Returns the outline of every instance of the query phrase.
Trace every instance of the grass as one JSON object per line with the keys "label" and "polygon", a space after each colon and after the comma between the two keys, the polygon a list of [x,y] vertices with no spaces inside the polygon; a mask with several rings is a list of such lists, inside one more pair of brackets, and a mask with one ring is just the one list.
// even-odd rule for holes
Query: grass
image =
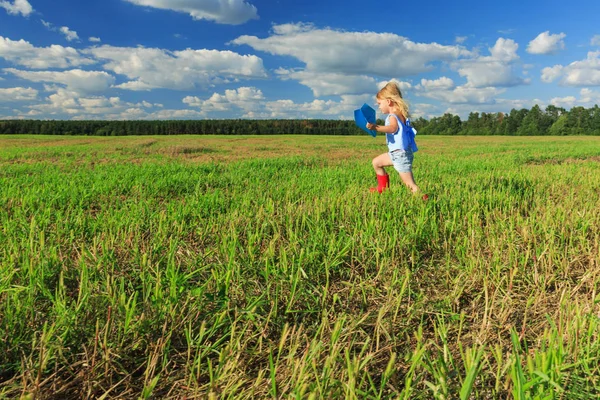
{"label": "grass", "polygon": [[392,188],[380,196],[367,191],[375,182],[369,160],[386,149],[381,138],[312,136],[234,137],[202,136],[100,138],[88,137],[1,136],[0,147],[0,337],[0,397],[47,398],[365,398],[438,399],[503,398],[528,399],[597,398],[600,394],[600,179],[600,138],[421,137],[415,161],[415,177],[430,199],[427,203],[410,195],[392,170]]}

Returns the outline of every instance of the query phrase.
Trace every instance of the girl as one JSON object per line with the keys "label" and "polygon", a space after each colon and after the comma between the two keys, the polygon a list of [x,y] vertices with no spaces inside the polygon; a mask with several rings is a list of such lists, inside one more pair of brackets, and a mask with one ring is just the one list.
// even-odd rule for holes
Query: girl
{"label": "girl", "polygon": [[376,95],[378,105],[381,112],[388,115],[383,126],[370,123],[366,125],[368,129],[386,133],[386,141],[389,151],[378,156],[371,161],[376,174],[378,184],[377,188],[369,188],[373,191],[381,192],[389,187],[389,176],[383,167],[392,166],[398,171],[403,182],[414,193],[418,192],[419,188],[416,184],[412,173],[413,153],[418,150],[414,139],[416,132],[410,124],[407,104],[403,99],[400,90],[395,82],[389,82]]}

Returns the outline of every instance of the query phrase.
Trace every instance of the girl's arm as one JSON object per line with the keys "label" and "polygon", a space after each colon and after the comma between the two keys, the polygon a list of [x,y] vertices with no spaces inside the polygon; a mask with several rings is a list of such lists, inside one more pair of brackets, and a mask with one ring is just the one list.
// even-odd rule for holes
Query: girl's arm
{"label": "girl's arm", "polygon": [[389,125],[379,125],[375,124],[367,123],[367,129],[374,130],[378,132],[387,133],[396,133],[398,130],[398,123],[396,119],[397,118],[390,118],[390,120]]}

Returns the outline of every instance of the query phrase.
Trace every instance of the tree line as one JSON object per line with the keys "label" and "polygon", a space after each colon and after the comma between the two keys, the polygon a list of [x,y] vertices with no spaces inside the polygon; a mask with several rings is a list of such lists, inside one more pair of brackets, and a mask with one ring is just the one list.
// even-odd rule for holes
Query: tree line
{"label": "tree line", "polygon": [[351,120],[245,120],[240,119],[214,120],[153,120],[149,121],[131,120],[84,120],[80,121],[54,120],[0,120],[0,134],[31,134],[64,135],[124,136],[129,135],[183,135],[188,134],[199,135],[212,134],[235,135],[241,134],[256,135],[288,134],[343,135],[361,134],[361,130]]}
{"label": "tree line", "polygon": [[448,114],[428,120],[420,118],[413,122],[419,134],[444,135],[507,135],[530,136],[550,135],[554,136],[571,135],[600,135],[600,109],[597,104],[593,108],[573,107],[568,111],[560,106],[548,105],[543,111],[537,104],[530,109],[513,109],[508,113],[485,113],[471,112],[466,121],[461,121],[459,116]]}
{"label": "tree line", "polygon": [[[150,121],[128,120],[121,121],[93,120],[74,121],[58,120],[0,120],[0,134],[88,135],[99,136],[152,135],[211,134],[236,135],[240,134],[257,135],[289,134],[330,135],[360,135],[365,134],[350,120],[283,120],[279,119],[257,120],[229,119],[231,120],[159,120]],[[421,117],[412,122],[420,135],[513,135],[526,136],[549,135],[600,135],[600,109],[597,104],[593,108],[574,107],[569,110],[551,105],[543,110],[536,104],[530,109],[512,110],[508,113],[488,113],[471,112],[466,120],[462,121],[459,116],[448,113],[428,120]],[[383,120],[378,120],[378,124],[383,124]]]}

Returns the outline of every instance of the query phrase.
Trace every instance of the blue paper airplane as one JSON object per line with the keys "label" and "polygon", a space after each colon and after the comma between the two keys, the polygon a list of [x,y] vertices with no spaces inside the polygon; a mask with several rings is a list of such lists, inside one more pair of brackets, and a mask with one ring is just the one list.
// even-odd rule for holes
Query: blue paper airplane
{"label": "blue paper airplane", "polygon": [[366,126],[367,122],[375,124],[376,122],[376,113],[374,109],[365,103],[361,108],[354,111],[354,117],[356,125],[370,135],[376,138],[377,132],[374,130],[369,130]]}

